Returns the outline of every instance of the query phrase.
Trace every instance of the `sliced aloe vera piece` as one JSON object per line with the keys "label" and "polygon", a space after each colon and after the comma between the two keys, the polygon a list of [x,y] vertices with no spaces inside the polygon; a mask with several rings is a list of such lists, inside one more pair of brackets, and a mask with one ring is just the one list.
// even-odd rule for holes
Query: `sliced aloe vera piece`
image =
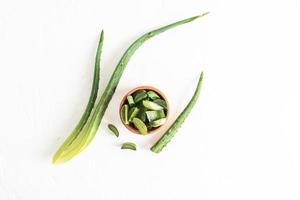
{"label": "sliced aloe vera piece", "polygon": [[147,127],[144,122],[137,118],[133,118],[132,122],[133,122],[134,125],[142,135],[146,135],[148,131],[147,128]]}
{"label": "sliced aloe vera piece", "polygon": [[117,137],[119,137],[119,132],[117,128],[115,128],[117,127],[112,124],[108,124],[108,128],[110,129],[112,133],[115,133],[113,134]]}
{"label": "sliced aloe vera piece", "polygon": [[125,106],[124,104],[121,110],[121,118],[124,124],[129,124],[128,117],[128,113],[129,107],[126,103]]}
{"label": "sliced aloe vera piece", "polygon": [[149,98],[153,100],[158,99],[160,99],[160,96],[156,93],[153,91],[148,91],[147,94]]}
{"label": "sliced aloe vera piece", "polygon": [[133,119],[134,118],[138,115],[139,111],[139,108],[135,107],[132,107],[129,111],[128,120],[130,123]]}
{"label": "sliced aloe vera piece", "polygon": [[167,109],[167,106],[166,101],[165,101],[161,99],[155,99],[153,102],[161,106],[165,109]]}
{"label": "sliced aloe vera piece", "polygon": [[142,101],[139,102],[134,105],[138,108],[143,110],[147,110],[144,106]]}
{"label": "sliced aloe vera piece", "polygon": [[136,145],[134,143],[130,142],[126,142],[122,144],[121,149],[128,149],[136,151]]}
{"label": "sliced aloe vera piece", "polygon": [[138,90],[133,93],[133,97],[136,98],[136,96],[148,93],[145,91],[147,90],[140,89],[142,90]]}
{"label": "sliced aloe vera piece", "polygon": [[165,114],[163,110],[160,110],[156,111],[146,111],[146,115],[149,122],[152,122],[159,119],[164,118],[165,118]]}
{"label": "sliced aloe vera piece", "polygon": [[130,107],[134,106],[135,104],[133,97],[130,95],[128,95],[127,98],[128,103]]}
{"label": "sliced aloe vera piece", "polygon": [[151,126],[154,127],[158,127],[162,125],[166,122],[166,118],[161,118],[163,119],[156,120],[152,122],[151,121]]}
{"label": "sliced aloe vera piece", "polygon": [[140,108],[139,112],[137,116],[137,118],[138,118],[144,122],[145,123],[147,119],[146,116],[146,112],[145,108]]}
{"label": "sliced aloe vera piece", "polygon": [[136,103],[142,100],[147,98],[148,97],[147,94],[146,90],[139,90],[133,93],[135,94],[132,95],[134,99],[135,103]]}
{"label": "sliced aloe vera piece", "polygon": [[143,103],[144,107],[150,110],[163,110],[164,108],[158,104],[150,101],[148,100],[144,100]]}

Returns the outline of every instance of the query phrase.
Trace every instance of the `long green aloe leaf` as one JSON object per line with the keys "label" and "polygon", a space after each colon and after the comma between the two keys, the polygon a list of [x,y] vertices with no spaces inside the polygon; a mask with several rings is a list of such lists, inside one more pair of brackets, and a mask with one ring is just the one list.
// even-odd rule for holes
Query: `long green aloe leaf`
{"label": "long green aloe leaf", "polygon": [[189,114],[197,101],[197,100],[199,96],[202,84],[203,76],[203,72],[202,72],[199,79],[196,89],[193,96],[187,105],[174,122],[159,140],[151,147],[151,151],[158,153],[168,144],[182,124]]}
{"label": "long green aloe leaf", "polygon": [[113,95],[115,91],[126,66],[130,59],[134,53],[144,42],[153,37],[168,30],[187,23],[191,22],[200,17],[207,15],[209,13],[205,13],[198,16],[196,16],[186,19],[170,24],[149,32],[145,34],[140,37],[134,42],[130,46],[123,55],[116,67],[102,95],[99,102],[96,107],[94,112],[92,115],[90,120],[84,129],[81,131],[80,136],[77,137],[74,142],[65,149],[57,160],[59,162],[64,162],[69,160],[75,156],[83,150],[91,141],[94,137],[97,131],[102,119],[104,114]]}
{"label": "long green aloe leaf", "polygon": [[99,84],[100,76],[100,62],[104,37],[104,32],[102,31],[100,35],[95,61],[94,72],[93,82],[91,92],[88,103],[84,112],[79,122],[75,128],[56,152],[53,158],[52,162],[55,163],[60,156],[63,151],[76,139],[83,128],[87,122],[90,115],[94,106],[97,96]]}

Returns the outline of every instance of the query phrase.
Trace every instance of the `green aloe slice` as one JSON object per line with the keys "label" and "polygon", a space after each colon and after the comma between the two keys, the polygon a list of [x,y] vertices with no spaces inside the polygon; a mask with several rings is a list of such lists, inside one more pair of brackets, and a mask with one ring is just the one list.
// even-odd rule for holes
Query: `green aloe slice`
{"label": "green aloe slice", "polygon": [[157,111],[146,111],[146,115],[149,122],[153,122],[154,121],[165,117],[165,114],[163,110],[159,110]]}
{"label": "green aloe slice", "polygon": [[137,103],[142,100],[147,98],[148,96],[145,90],[139,90],[133,94],[134,96],[134,102]]}
{"label": "green aloe slice", "polygon": [[147,119],[146,116],[146,112],[145,108],[141,107],[143,108],[138,108],[140,109],[138,114],[137,117],[138,118],[141,120],[145,123]]}
{"label": "green aloe slice", "polygon": [[136,151],[136,145],[134,143],[130,142],[126,142],[122,144],[121,149],[128,149]]}
{"label": "green aloe slice", "polygon": [[144,107],[150,110],[163,110],[164,108],[156,103],[152,102],[148,100],[144,100],[143,103]]}
{"label": "green aloe slice", "polygon": [[129,124],[128,117],[129,106],[126,104],[122,106],[121,111],[121,118],[124,124]]}
{"label": "green aloe slice", "polygon": [[134,106],[135,104],[133,97],[130,95],[128,97],[127,95],[127,100],[130,107]]}
{"label": "green aloe slice", "polygon": [[166,120],[166,118],[161,118],[163,119],[156,120],[150,123],[152,127],[158,127],[164,124],[165,124]]}
{"label": "green aloe slice", "polygon": [[148,131],[147,128],[147,127],[141,120],[137,118],[133,118],[133,119],[132,121],[134,125],[142,135],[146,135]]}
{"label": "green aloe slice", "polygon": [[147,94],[149,98],[153,100],[158,99],[160,99],[160,96],[156,93],[153,91],[148,91]]}
{"label": "green aloe slice", "polygon": [[155,99],[153,102],[161,106],[165,109],[167,109],[167,105],[166,101],[165,101],[161,99]]}
{"label": "green aloe slice", "polygon": [[141,95],[147,93],[146,90],[142,89],[138,90],[133,93],[133,97],[136,98],[136,96]]}
{"label": "green aloe slice", "polygon": [[139,111],[139,108],[135,107],[133,107],[129,110],[129,114],[128,119],[130,123],[133,119],[134,118],[138,115]]}
{"label": "green aloe slice", "polygon": [[112,131],[112,134],[113,132],[116,137],[119,137],[119,132],[117,128],[115,128],[117,127],[112,124],[108,124],[108,128]]}

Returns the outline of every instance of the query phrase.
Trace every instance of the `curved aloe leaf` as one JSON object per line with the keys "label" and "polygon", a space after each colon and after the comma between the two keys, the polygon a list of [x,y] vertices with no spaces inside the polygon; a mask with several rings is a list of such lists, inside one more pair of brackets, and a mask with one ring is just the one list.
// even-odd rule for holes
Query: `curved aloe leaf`
{"label": "curved aloe leaf", "polygon": [[204,14],[186,19],[170,24],[149,32],[145,34],[140,37],[134,42],[130,46],[123,55],[116,67],[102,95],[99,102],[96,107],[94,112],[92,115],[90,120],[86,126],[81,132],[79,137],[75,139],[75,141],[65,149],[61,157],[56,160],[59,162],[64,162],[71,159],[79,153],[91,142],[95,135],[101,122],[101,121],[110,101],[115,91],[123,73],[130,59],[134,53],[144,42],[153,37],[168,30],[187,23],[191,22],[200,17],[207,15],[209,13],[204,13]]}
{"label": "curved aloe leaf", "polygon": [[203,72],[202,72],[199,79],[196,89],[193,96],[187,105],[174,122],[159,140],[151,147],[151,151],[158,153],[167,145],[173,137],[182,124],[189,114],[197,101],[197,100],[199,96],[202,84],[203,76]]}
{"label": "curved aloe leaf", "polygon": [[95,103],[97,96],[99,84],[100,76],[100,62],[104,37],[104,32],[102,31],[100,35],[100,37],[95,60],[94,74],[92,87],[91,92],[88,103],[84,112],[79,122],[75,128],[56,152],[54,156],[53,157],[52,162],[55,163],[58,159],[64,150],[76,139],[83,128],[87,122]]}

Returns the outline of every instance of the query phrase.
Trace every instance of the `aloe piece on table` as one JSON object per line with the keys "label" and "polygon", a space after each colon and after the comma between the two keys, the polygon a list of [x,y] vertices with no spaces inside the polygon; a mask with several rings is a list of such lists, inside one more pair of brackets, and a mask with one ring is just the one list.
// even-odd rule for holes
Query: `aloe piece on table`
{"label": "aloe piece on table", "polygon": [[129,106],[126,104],[122,106],[121,111],[121,118],[124,124],[129,124],[128,118]]}
{"label": "aloe piece on table", "polygon": [[76,139],[83,128],[87,122],[95,103],[97,97],[99,84],[100,76],[100,62],[103,44],[104,38],[104,32],[102,31],[100,35],[100,37],[95,60],[94,74],[92,87],[91,92],[88,103],[84,112],[79,122],[75,128],[56,152],[53,158],[52,162],[55,163],[59,158],[62,152]]}
{"label": "aloe piece on table", "polygon": [[136,148],[136,145],[134,143],[130,142],[126,142],[122,144],[121,149],[127,149],[134,150],[135,152]]}
{"label": "aloe piece on table", "polygon": [[196,89],[193,96],[187,105],[174,122],[159,140],[151,147],[151,151],[158,153],[167,145],[173,137],[182,124],[189,114],[197,101],[199,96],[202,84],[203,76],[203,72],[202,72],[199,79]]}
{"label": "aloe piece on table", "polygon": [[128,95],[127,98],[128,103],[130,107],[134,106],[135,104],[133,97],[130,95]]}
{"label": "aloe piece on table", "polygon": [[191,22],[200,17],[207,15],[209,13],[203,13],[203,14],[186,19],[170,24],[149,32],[143,35],[133,42],[123,55],[116,67],[96,107],[89,121],[85,126],[83,130],[79,134],[78,133],[76,139],[69,145],[63,147],[61,152],[53,160],[54,163],[61,162],[65,162],[71,159],[78,154],[88,146],[94,137],[97,131],[102,119],[104,114],[113,95],[124,71],[130,59],[134,53],[144,42],[153,37],[168,30],[187,23]]}
{"label": "aloe piece on table", "polygon": [[165,114],[163,110],[159,110],[157,111],[146,111],[146,115],[149,122],[153,122],[154,121],[165,117]]}
{"label": "aloe piece on table", "polygon": [[167,109],[167,104],[164,100],[160,99],[155,99],[153,102],[161,106],[165,109]]}
{"label": "aloe piece on table", "polygon": [[153,91],[148,91],[147,94],[149,98],[153,100],[158,99],[160,99],[160,96],[156,93]]}
{"label": "aloe piece on table", "polygon": [[143,103],[144,107],[150,110],[162,110],[165,109],[161,106],[155,103],[148,100],[143,100]]}
{"label": "aloe piece on table", "polygon": [[115,128],[117,127],[112,124],[108,124],[108,127],[111,131],[116,137],[119,137],[119,132],[117,128]]}
{"label": "aloe piece on table", "polygon": [[148,131],[147,128],[147,127],[141,120],[137,118],[133,118],[133,119],[132,121],[134,125],[142,135],[146,135]]}

